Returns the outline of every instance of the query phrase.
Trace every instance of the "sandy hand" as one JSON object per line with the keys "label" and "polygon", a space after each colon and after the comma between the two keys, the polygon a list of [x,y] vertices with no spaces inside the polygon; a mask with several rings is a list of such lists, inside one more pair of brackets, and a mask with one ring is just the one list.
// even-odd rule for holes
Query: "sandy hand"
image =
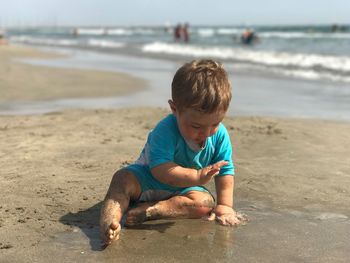
{"label": "sandy hand", "polygon": [[248,220],[248,217],[245,215],[235,211],[232,208],[226,207],[223,210],[222,207],[217,210],[211,213],[209,217],[205,219],[209,221],[213,221],[215,220],[221,224],[221,225],[228,226],[236,226],[241,224],[245,224]]}
{"label": "sandy hand", "polygon": [[227,226],[235,226],[239,225],[244,224],[248,221],[248,219],[245,215],[238,212],[234,213],[236,214],[225,214],[220,216],[216,216],[216,220],[222,225]]}

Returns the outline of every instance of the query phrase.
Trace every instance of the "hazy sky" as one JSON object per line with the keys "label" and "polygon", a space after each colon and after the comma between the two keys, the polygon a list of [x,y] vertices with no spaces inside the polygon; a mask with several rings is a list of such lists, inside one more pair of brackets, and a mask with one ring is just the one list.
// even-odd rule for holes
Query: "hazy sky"
{"label": "hazy sky", "polygon": [[334,23],[343,24],[350,24],[350,0],[243,0],[239,1],[233,0],[109,0],[0,0],[0,25],[102,25],[162,25],[166,22],[173,24],[180,22],[188,22],[193,25],[199,24],[218,25],[232,25],[245,24],[249,25],[276,24],[330,24]]}

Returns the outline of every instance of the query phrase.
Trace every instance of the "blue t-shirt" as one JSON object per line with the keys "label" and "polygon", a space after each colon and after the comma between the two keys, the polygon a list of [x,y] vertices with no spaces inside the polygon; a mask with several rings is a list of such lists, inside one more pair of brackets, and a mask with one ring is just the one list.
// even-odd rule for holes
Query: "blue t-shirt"
{"label": "blue t-shirt", "polygon": [[142,151],[140,157],[135,163],[146,166],[150,169],[167,162],[173,162],[183,167],[188,168],[200,169],[223,160],[230,162],[225,166],[220,169],[219,175],[234,175],[234,167],[232,159],[232,149],[229,135],[224,125],[220,122],[218,130],[215,134],[207,138],[204,147],[197,149],[183,138],[178,128],[176,118],[172,113],[158,123],[154,129],[149,133],[146,145]]}

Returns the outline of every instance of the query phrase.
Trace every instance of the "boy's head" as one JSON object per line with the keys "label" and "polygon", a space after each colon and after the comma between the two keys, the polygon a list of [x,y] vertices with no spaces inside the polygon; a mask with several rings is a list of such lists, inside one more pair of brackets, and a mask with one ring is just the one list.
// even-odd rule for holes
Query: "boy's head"
{"label": "boy's head", "polygon": [[172,100],[169,100],[170,107],[177,119],[179,129],[183,137],[187,140],[193,141],[200,146],[204,145],[206,138],[216,133],[220,123],[224,117],[229,105],[231,98],[231,86],[226,72],[220,63],[210,60],[201,60],[188,63],[179,68],[174,77],[172,84]]}
{"label": "boy's head", "polygon": [[196,60],[185,64],[177,70],[172,82],[172,100],[178,111],[182,111],[186,109],[190,109],[206,113],[212,113],[221,111],[226,112],[229,106],[231,98],[231,86],[226,72],[222,65],[212,60]]}

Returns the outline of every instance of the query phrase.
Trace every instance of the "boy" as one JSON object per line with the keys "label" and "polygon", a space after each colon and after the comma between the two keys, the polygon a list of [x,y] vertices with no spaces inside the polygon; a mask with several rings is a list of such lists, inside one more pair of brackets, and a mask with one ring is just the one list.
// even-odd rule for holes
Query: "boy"
{"label": "boy", "polygon": [[[119,238],[121,218],[128,208],[130,201],[142,202],[136,207],[129,210],[126,216],[126,225],[136,225],[148,220],[164,218],[199,218],[210,215],[209,220],[217,220],[223,225],[237,225],[244,219],[233,210],[234,168],[232,160],[232,150],[229,136],[222,122],[229,105],[231,98],[231,88],[226,71],[220,64],[210,60],[201,60],[188,63],[179,68],[174,77],[172,84],[172,98],[169,102],[172,113],[159,122],[149,135],[145,146],[138,160],[133,164],[116,172],[113,177],[102,208],[100,224],[103,241],[106,246]],[[217,196],[217,202],[216,207],[213,197],[204,186],[210,181],[214,177]]]}

